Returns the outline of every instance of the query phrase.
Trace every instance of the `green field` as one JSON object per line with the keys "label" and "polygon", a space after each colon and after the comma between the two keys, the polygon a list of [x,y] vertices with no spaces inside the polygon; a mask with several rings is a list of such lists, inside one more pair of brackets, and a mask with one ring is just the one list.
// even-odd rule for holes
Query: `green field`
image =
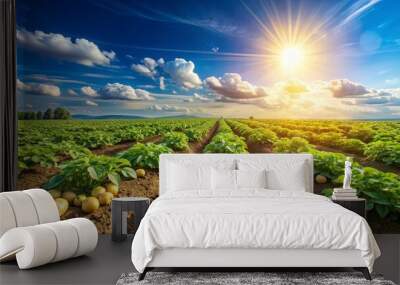
{"label": "green field", "polygon": [[[136,179],[135,169],[144,169],[147,173],[139,184],[134,186],[140,188],[142,192],[120,193],[122,195],[143,195],[154,198],[157,185],[158,156],[162,153],[180,152],[211,153],[297,153],[306,152],[314,154],[315,193],[330,196],[333,187],[341,185],[344,163],[347,156],[352,156],[355,161],[353,171],[353,187],[358,189],[360,197],[366,198],[371,221],[378,224],[387,223],[400,226],[400,121],[349,121],[299,120],[225,119],[147,119],[145,120],[61,120],[19,121],[19,188],[40,187],[89,195],[94,187],[112,183],[124,188],[132,180]],[[388,231],[399,231],[391,227]],[[146,179],[153,180],[146,185]]]}

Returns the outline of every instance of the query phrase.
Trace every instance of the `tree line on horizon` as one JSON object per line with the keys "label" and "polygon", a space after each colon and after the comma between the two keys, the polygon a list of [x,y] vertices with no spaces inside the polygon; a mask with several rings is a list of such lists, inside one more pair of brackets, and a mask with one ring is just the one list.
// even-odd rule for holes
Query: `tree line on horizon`
{"label": "tree line on horizon", "polygon": [[59,107],[54,110],[50,108],[49,108],[44,112],[40,111],[34,112],[36,111],[18,112],[18,120],[66,120],[71,118],[71,114],[70,113],[67,109],[62,107]]}

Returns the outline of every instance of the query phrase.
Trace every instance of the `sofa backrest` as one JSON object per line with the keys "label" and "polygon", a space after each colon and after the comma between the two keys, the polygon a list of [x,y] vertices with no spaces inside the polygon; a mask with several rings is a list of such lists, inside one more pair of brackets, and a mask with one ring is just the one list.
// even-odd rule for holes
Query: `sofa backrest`
{"label": "sofa backrest", "polygon": [[29,226],[59,221],[59,213],[55,202],[50,194],[46,191],[42,189],[28,189],[30,190],[20,191],[4,192],[0,193],[0,237],[7,231],[12,228],[19,227]]}
{"label": "sofa backrest", "polygon": [[[160,156],[159,173],[159,195],[161,196],[167,192],[169,163],[185,165],[189,167],[194,166],[216,166],[220,168],[225,165],[227,169],[238,169],[238,164],[247,162],[250,163],[254,162],[263,164],[268,168],[270,167],[279,170],[280,165],[284,166],[297,165],[301,164],[305,172],[305,179],[298,182],[305,185],[300,185],[308,192],[313,192],[313,156],[310,154],[163,154]],[[290,176],[290,167],[285,167],[283,171]]]}

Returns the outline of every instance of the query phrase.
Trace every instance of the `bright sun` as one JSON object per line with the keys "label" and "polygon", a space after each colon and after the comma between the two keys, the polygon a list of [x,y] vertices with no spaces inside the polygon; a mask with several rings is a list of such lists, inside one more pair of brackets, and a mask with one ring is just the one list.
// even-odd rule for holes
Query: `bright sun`
{"label": "bright sun", "polygon": [[[330,63],[332,59],[331,55],[334,47],[333,41],[335,37],[330,37],[328,32],[331,18],[325,19],[321,19],[318,13],[312,13],[312,15],[308,15],[308,10],[303,10],[301,6],[298,9],[292,10],[291,1],[283,1],[289,3],[287,7],[287,14],[281,15],[275,8],[266,4],[265,9],[266,13],[265,17],[261,17],[242,1],[243,5],[254,18],[263,32],[263,36],[254,40],[254,44],[259,50],[259,54],[265,59],[258,62],[254,59],[254,63],[261,72],[267,74],[269,80],[282,80],[294,78],[304,80],[320,78],[332,72],[333,67]],[[335,65],[340,64],[335,61]]]}
{"label": "bright sun", "polygon": [[298,71],[305,63],[305,54],[304,50],[300,47],[296,46],[291,46],[283,49],[281,53],[281,65],[283,70],[290,73],[296,71]]}

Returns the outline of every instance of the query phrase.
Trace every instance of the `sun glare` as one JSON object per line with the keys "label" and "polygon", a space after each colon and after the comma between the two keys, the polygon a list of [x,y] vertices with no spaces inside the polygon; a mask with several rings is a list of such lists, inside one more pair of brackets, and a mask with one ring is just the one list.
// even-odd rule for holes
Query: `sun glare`
{"label": "sun glare", "polygon": [[297,70],[301,68],[304,64],[305,59],[305,55],[304,51],[301,47],[291,46],[283,49],[281,55],[281,65],[284,71],[288,72],[292,72]]}
{"label": "sun glare", "polygon": [[254,44],[266,60],[259,62],[259,70],[268,74],[269,80],[284,80],[294,78],[306,80],[324,77],[328,73],[332,72],[333,66],[328,63],[332,60],[331,54],[331,50],[334,45],[332,40],[336,39],[328,33],[331,18],[321,19],[318,13],[312,13],[307,10],[303,10],[301,6],[297,9],[293,9],[290,0],[285,13],[279,13],[276,7],[265,5],[265,15],[259,12],[255,12],[243,1],[244,6],[258,24],[260,28],[263,32],[263,36],[254,40]]}

